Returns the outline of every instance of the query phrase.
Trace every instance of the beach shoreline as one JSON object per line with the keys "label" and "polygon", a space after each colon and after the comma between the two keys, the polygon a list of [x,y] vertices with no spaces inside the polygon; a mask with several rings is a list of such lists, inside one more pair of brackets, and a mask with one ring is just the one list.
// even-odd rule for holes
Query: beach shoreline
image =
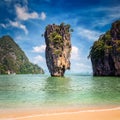
{"label": "beach shoreline", "polygon": [[84,120],[119,120],[120,118],[120,106],[109,106],[105,107],[101,106],[103,107],[94,107],[88,108],[90,107],[82,108],[51,108],[46,108],[42,109],[34,108],[14,109],[8,109],[0,110],[0,120],[81,120],[79,119]]}

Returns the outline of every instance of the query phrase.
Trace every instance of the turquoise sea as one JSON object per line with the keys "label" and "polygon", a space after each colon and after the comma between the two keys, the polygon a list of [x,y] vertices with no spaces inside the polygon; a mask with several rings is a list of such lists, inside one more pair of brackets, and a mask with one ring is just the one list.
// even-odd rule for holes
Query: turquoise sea
{"label": "turquoise sea", "polygon": [[51,77],[48,75],[0,75],[0,109],[15,108],[22,108],[27,107],[27,108],[31,107],[33,108],[39,107],[37,108],[44,107],[55,107],[64,106],[62,107],[69,106],[78,106],[85,107],[89,106],[110,105],[120,105],[120,77],[100,77],[86,76],[82,76],[78,74],[79,75],[67,75],[64,77]]}

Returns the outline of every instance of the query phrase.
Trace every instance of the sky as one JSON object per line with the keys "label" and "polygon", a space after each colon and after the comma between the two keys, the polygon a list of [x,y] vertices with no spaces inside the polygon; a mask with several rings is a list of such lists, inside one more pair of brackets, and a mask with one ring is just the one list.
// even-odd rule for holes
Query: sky
{"label": "sky", "polygon": [[91,62],[87,57],[89,54],[90,48],[93,44],[99,37],[102,33],[103,34],[111,28],[112,21],[113,22],[119,19],[120,19],[120,0],[0,0],[0,38],[4,35],[10,35],[26,54],[30,61],[40,66],[44,69],[47,74],[48,70],[46,65],[45,56],[45,40],[43,36],[42,38],[42,35],[45,31],[45,27],[49,24],[59,24],[63,22],[66,24],[70,24],[72,29],[74,30],[71,35],[72,48],[71,57],[70,62],[71,60],[71,70],[66,72],[69,73],[92,73],[92,69]]}

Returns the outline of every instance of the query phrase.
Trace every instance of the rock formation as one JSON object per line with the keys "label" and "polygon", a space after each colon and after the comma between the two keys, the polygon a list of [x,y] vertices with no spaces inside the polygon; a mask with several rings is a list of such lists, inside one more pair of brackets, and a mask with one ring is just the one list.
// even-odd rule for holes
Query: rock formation
{"label": "rock formation", "polygon": [[93,70],[93,75],[96,76],[120,76],[120,20],[117,21],[112,24],[112,25],[111,29],[104,34],[99,37],[98,41],[95,41],[93,46],[91,48],[90,54],[89,56],[91,59]]}
{"label": "rock formation", "polygon": [[0,74],[14,74],[12,73],[21,74],[37,74],[44,73],[43,69],[41,68],[37,65],[35,65],[30,62],[29,61],[25,54],[21,49],[14,41],[10,36],[2,36],[4,37],[0,38]]}
{"label": "rock formation", "polygon": [[46,56],[46,61],[49,71],[52,77],[53,76],[64,76],[65,71],[66,69],[70,69],[70,57],[71,47],[70,32],[72,32],[72,29],[70,29],[70,25],[64,25],[63,23],[59,25],[52,24],[54,25],[48,25],[46,28],[46,30],[44,34],[46,45],[46,52],[45,50]]}

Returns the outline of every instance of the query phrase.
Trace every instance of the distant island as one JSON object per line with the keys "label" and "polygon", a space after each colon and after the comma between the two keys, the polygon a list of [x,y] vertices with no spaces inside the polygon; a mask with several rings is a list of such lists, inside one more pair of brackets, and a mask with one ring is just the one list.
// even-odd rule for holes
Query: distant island
{"label": "distant island", "polygon": [[104,34],[100,36],[98,40],[94,42],[93,47],[92,45],[91,50],[89,56],[91,59],[93,71],[93,75],[96,76],[120,76],[120,20],[116,20],[118,21],[115,21],[112,25],[111,29]]}
{"label": "distant island", "polygon": [[64,76],[65,71],[68,69],[70,69],[70,57],[71,47],[72,49],[71,44],[71,34],[70,34],[73,30],[71,29],[69,24],[60,23],[62,24],[58,25],[54,25],[56,24],[49,25],[47,26],[44,34],[46,46],[46,52],[45,50],[46,57],[46,61],[49,71],[51,75],[51,76],[55,76],[59,77],[60,76]]}
{"label": "distant island", "polygon": [[44,70],[42,68],[35,64],[31,63],[25,54],[19,46],[15,42],[10,36],[7,35],[0,38],[0,74],[43,74],[44,72]]}

